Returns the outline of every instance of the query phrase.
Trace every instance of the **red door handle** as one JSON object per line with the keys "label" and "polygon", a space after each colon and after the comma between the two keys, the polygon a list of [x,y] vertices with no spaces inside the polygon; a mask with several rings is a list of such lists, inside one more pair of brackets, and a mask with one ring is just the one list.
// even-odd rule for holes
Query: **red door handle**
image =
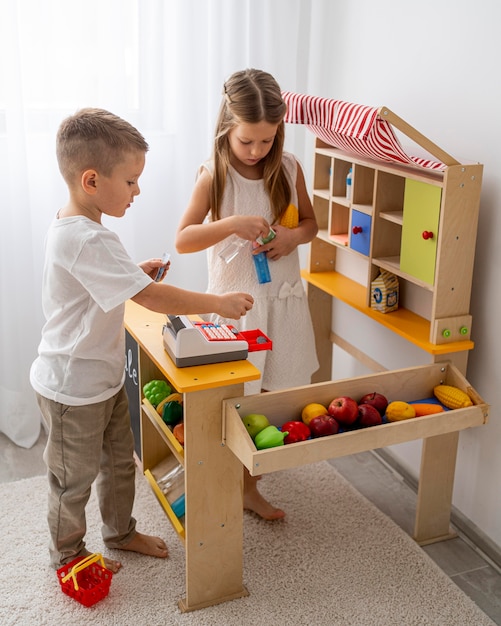
{"label": "red door handle", "polygon": [[355,235],[362,232],[362,227],[360,226],[354,226],[352,229],[353,234]]}
{"label": "red door handle", "polygon": [[433,236],[433,232],[429,231],[423,231],[422,235],[423,239],[427,240],[428,239],[433,239],[434,235]]}

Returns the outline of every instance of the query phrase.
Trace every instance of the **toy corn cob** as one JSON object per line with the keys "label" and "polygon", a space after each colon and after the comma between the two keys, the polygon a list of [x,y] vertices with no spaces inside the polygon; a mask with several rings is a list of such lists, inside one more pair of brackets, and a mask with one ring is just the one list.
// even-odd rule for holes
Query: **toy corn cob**
{"label": "toy corn cob", "polygon": [[289,205],[283,214],[281,218],[279,223],[283,226],[289,228],[296,228],[298,225],[299,219],[297,206],[290,204]]}
{"label": "toy corn cob", "polygon": [[467,393],[457,387],[449,385],[441,385],[434,386],[434,394],[439,401],[445,406],[450,409],[464,408],[473,405],[472,401]]}

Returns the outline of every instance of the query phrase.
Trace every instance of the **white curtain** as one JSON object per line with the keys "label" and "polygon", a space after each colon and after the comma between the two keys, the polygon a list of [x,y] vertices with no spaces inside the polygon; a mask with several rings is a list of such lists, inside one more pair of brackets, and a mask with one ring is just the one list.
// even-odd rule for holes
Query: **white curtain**
{"label": "white curtain", "polygon": [[[234,71],[252,66],[272,72],[284,90],[321,94],[321,76],[331,66],[324,47],[332,32],[334,3],[326,0],[111,0],[21,0],[0,0],[0,138],[1,206],[0,329],[0,431],[21,446],[30,447],[40,435],[40,417],[29,381],[29,368],[36,355],[43,319],[40,302],[44,236],[52,217],[68,198],[54,155],[54,138],[61,119],[84,106],[105,107],[136,125],[151,145],[141,183],[142,193],[124,218],[105,223],[119,234],[130,253],[137,261],[169,251],[172,255],[171,283],[202,291],[207,283],[205,253],[177,256],[174,249],[174,232],[188,199],[198,164],[209,156],[211,138],[223,82]],[[308,174],[312,140],[302,128],[289,128],[286,145],[304,162]]]}

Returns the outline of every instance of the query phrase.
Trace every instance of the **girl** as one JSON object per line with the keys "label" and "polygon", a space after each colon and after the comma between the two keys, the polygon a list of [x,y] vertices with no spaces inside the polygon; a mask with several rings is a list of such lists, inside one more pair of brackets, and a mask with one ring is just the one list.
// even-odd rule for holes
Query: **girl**
{"label": "girl", "polygon": [[[176,249],[180,254],[208,249],[209,279],[208,292],[215,293],[244,289],[254,296],[254,307],[239,324],[240,329],[259,329],[272,339],[273,350],[250,353],[249,359],[261,372],[261,380],[245,384],[245,394],[310,384],[312,375],[318,367],[313,330],[306,295],[302,284],[297,246],[312,241],[318,229],[302,170],[294,156],[283,151],[285,129],[283,120],[286,110],[279,85],[271,75],[260,70],[248,69],[234,73],[225,83],[223,97],[216,125],[212,159],[201,167],[188,207],[180,222],[176,238]],[[246,472],[244,505],[268,520],[284,517],[283,511],[274,508],[258,494],[256,482]],[[266,251],[272,282],[259,284],[251,255]],[[228,243],[228,238],[248,242],[229,264],[219,255]],[[280,220],[290,205],[297,207],[298,224],[294,229],[280,225]],[[253,247],[258,238],[267,238],[271,227],[277,236],[264,245]],[[211,315],[211,321],[222,323],[235,323],[235,321]]]}

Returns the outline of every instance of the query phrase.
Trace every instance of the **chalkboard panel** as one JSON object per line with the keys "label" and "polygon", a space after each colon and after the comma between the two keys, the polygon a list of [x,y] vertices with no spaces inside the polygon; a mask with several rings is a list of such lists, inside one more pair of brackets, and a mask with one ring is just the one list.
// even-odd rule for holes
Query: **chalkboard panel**
{"label": "chalkboard panel", "polygon": [[125,385],[128,396],[132,430],[134,435],[135,449],[137,455],[141,460],[141,442],[140,419],[140,413],[141,407],[140,403],[141,397],[139,386],[139,376],[138,347],[137,343],[131,335],[126,330],[126,344]]}

